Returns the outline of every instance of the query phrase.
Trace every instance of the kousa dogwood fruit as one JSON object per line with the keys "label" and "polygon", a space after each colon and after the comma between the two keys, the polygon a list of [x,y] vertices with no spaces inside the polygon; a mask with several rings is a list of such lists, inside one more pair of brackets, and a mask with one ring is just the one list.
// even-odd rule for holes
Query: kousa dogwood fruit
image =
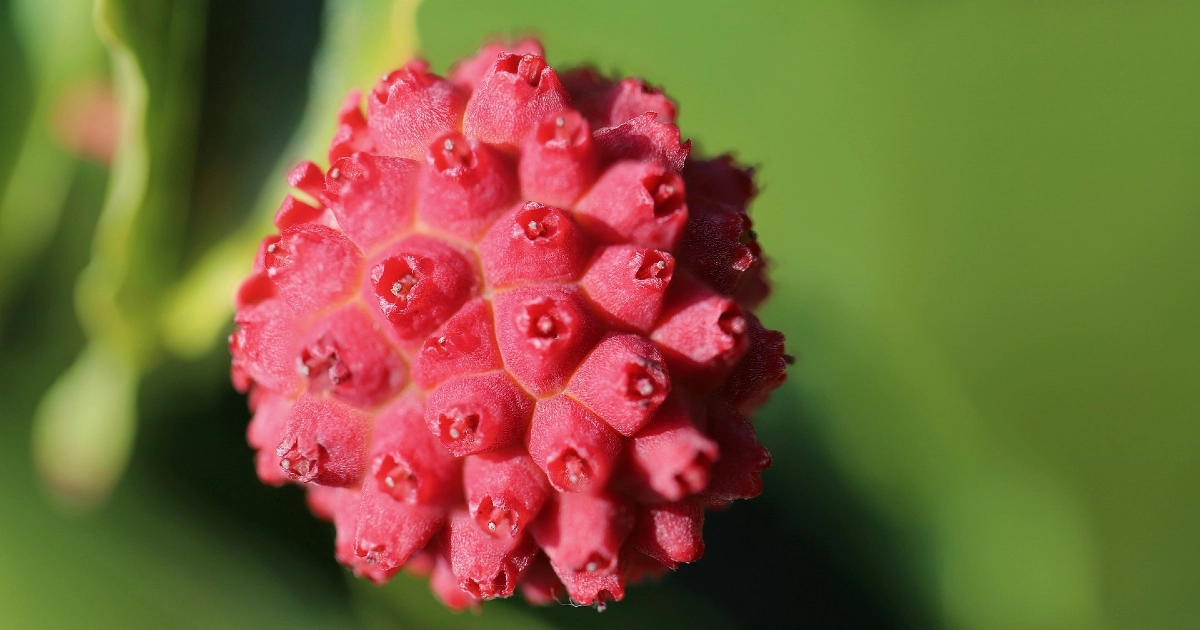
{"label": "kousa dogwood fruit", "polygon": [[701,558],[704,513],[759,494],[770,459],[748,418],[787,375],[782,334],[765,328],[752,311],[768,294],[763,256],[746,209],[756,192],[752,174],[728,156],[698,159],[676,125],[677,106],[660,91],[635,78],[613,79],[586,67],[559,71],[548,64],[538,41],[488,45],[441,77],[417,60],[384,76],[366,95],[352,91],[340,109],[326,167],[306,161],[288,175],[295,192],[284,199],[249,275],[236,294],[236,328],[230,339],[233,383],[248,395],[253,417],[247,432],[262,482],[306,486],[311,510],[336,526],[336,558],[364,577],[382,583],[403,568],[429,577],[432,590],[452,609],[520,592],[534,605],[560,601],[599,605],[622,598],[628,584]]}

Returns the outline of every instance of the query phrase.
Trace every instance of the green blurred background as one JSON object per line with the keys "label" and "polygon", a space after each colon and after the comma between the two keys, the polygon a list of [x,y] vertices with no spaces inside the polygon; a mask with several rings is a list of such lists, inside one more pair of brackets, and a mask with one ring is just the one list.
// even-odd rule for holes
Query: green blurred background
{"label": "green blurred background", "polygon": [[[0,628],[737,628],[1193,628],[1200,617],[1200,42],[1200,5],[1177,2],[806,2],[425,0],[415,17],[420,49],[440,72],[492,34],[540,33],[555,66],[587,61],[661,85],[681,104],[681,128],[704,154],[732,151],[758,169],[762,193],[752,209],[777,289],[762,318],[784,332],[799,362],[756,422],[775,459],[762,497],[708,518],[706,557],[600,613],[585,608],[531,609],[518,602],[488,603],[480,616],[444,613],[421,582],[403,577],[382,589],[351,579],[332,560],[332,529],[307,514],[300,491],[260,486],[244,441],[245,403],[227,384],[228,289],[281,196],[287,165],[322,154],[341,95],[402,61],[412,41],[411,0],[0,0]],[[121,134],[115,139],[91,133],[112,116],[114,83]]]}

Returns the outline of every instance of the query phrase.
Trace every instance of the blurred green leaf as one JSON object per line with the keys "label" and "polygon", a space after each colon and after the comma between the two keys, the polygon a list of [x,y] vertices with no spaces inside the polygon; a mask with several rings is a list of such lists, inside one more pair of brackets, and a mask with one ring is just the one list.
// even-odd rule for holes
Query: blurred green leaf
{"label": "blurred green leaf", "polygon": [[255,210],[242,228],[214,247],[203,257],[173,291],[162,324],[164,342],[169,350],[182,357],[196,357],[210,349],[227,327],[232,313],[232,295],[238,281],[245,277],[260,239],[271,231],[271,218],[289,189],[283,175],[301,160],[324,161],[327,147],[336,127],[336,113],[340,104],[351,89],[369,90],[383,73],[403,64],[413,55],[417,45],[415,18],[419,0],[362,0],[357,2],[330,2],[326,4],[322,42],[315,57],[307,111],[292,142],[281,158],[275,175],[266,182]]}
{"label": "blurred green leaf", "polygon": [[[75,462],[41,455],[37,461],[47,482],[71,481],[70,488],[55,488],[72,497],[103,498],[123,468],[133,438],[137,410],[131,403],[141,374],[156,358],[158,312],[163,294],[173,277],[184,212],[188,202],[196,119],[200,52],[202,47],[205,3],[196,1],[160,2],[156,0],[98,0],[95,6],[95,26],[110,53],[121,114],[120,131],[107,198],[96,229],[91,262],[78,279],[77,310],[90,342],[77,366],[54,386],[37,419],[35,451],[40,454],[70,452],[108,468],[85,475],[71,469]],[[105,376],[108,386],[123,396],[110,400],[96,388],[98,364],[88,362],[106,356],[104,363],[123,367]],[[92,443],[98,454],[86,458],[79,450],[88,446],[72,437],[77,434],[106,435],[106,441]],[[66,402],[102,411],[70,414]]]}
{"label": "blurred green leaf", "polygon": [[[18,41],[15,22],[12,18],[13,9],[11,0],[3,0],[0,4],[0,66],[6,69],[5,77],[7,88],[0,93],[0,138],[5,138],[0,143],[0,204],[9,182],[9,176],[18,158],[22,144],[20,140],[33,106],[32,71],[28,63],[27,55]],[[6,269],[0,269],[0,274],[12,273]]]}
{"label": "blurred green leaf", "polygon": [[[51,3],[38,0],[12,0],[4,9],[12,14],[12,21],[5,25],[14,29],[17,41],[4,41],[5,72],[4,119],[0,145],[0,320],[4,316],[14,285],[23,273],[28,273],[31,258],[44,247],[57,225],[79,158],[67,152],[53,135],[53,118],[71,86],[87,80],[102,81],[106,74],[104,50],[92,27],[90,0],[65,0]],[[29,77],[8,56],[16,56],[13,44],[18,44],[28,65]],[[22,96],[29,96],[31,111],[27,121],[14,110]]]}
{"label": "blurred green leaf", "polygon": [[110,51],[122,109],[121,140],[115,157],[110,191],[97,229],[92,261],[79,284],[80,315],[91,336],[110,338],[139,365],[146,365],[155,354],[157,320],[161,296],[174,277],[184,213],[188,203],[195,138],[205,3],[192,0],[98,0],[96,6],[97,28]]}
{"label": "blurred green leaf", "polygon": [[56,491],[56,498],[68,502],[68,506],[90,504],[108,494],[128,461],[135,433],[137,375],[124,354],[110,349],[102,342],[93,342],[71,368],[45,395],[34,419],[34,460],[45,481]]}
{"label": "blurred green leaf", "polygon": [[50,510],[38,493],[25,456],[20,423],[5,422],[0,425],[0,496],[4,497],[6,516],[0,522],[0,625],[6,628],[68,629],[84,627],[97,629],[228,628],[353,628],[359,625],[326,593],[316,592],[301,581],[305,574],[270,565],[261,540],[254,540],[221,520],[136,481],[123,485],[98,513],[70,519]]}

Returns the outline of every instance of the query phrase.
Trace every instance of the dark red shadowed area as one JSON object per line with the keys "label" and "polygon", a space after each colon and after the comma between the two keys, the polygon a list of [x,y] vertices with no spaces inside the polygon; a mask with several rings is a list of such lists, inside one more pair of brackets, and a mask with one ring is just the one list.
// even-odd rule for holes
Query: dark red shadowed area
{"label": "dark red shadowed area", "polygon": [[696,496],[709,507],[722,507],[737,499],[746,499],[758,496],[762,491],[761,472],[769,468],[771,464],[771,455],[759,441],[754,429],[747,419],[726,403],[714,399],[708,406],[706,429],[708,437],[717,443],[721,456],[713,465],[707,487]]}

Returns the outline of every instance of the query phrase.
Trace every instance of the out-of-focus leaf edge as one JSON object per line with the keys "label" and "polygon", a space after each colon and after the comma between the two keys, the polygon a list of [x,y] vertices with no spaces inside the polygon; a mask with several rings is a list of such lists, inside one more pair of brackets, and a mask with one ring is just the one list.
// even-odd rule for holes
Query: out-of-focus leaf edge
{"label": "out-of-focus leaf edge", "polygon": [[[109,52],[120,110],[120,129],[107,195],[94,236],[92,258],[76,283],[76,309],[89,341],[77,362],[47,393],[34,418],[33,445],[36,466],[55,498],[78,508],[94,504],[106,497],[127,464],[135,433],[137,389],[141,374],[153,362],[156,346],[153,322],[162,295],[164,254],[171,246],[171,227],[185,187],[173,169],[190,172],[195,110],[194,99],[174,96],[169,92],[194,90],[197,79],[179,71],[195,60],[202,46],[205,2],[149,3],[136,0],[97,0],[93,15],[97,33]],[[80,434],[104,437],[98,440],[75,439]],[[146,70],[159,63],[153,76]]]}
{"label": "out-of-focus leaf edge", "polygon": [[103,77],[105,52],[94,33],[88,7],[92,0],[64,0],[53,4],[31,0],[12,0],[0,4],[3,26],[0,30],[0,62],[5,70],[3,94],[0,98],[0,198],[0,324],[6,318],[8,304],[21,281],[37,271],[31,263],[34,257],[47,246],[60,219],[80,159],[62,148],[52,136],[52,118],[65,88],[78,81]]}

